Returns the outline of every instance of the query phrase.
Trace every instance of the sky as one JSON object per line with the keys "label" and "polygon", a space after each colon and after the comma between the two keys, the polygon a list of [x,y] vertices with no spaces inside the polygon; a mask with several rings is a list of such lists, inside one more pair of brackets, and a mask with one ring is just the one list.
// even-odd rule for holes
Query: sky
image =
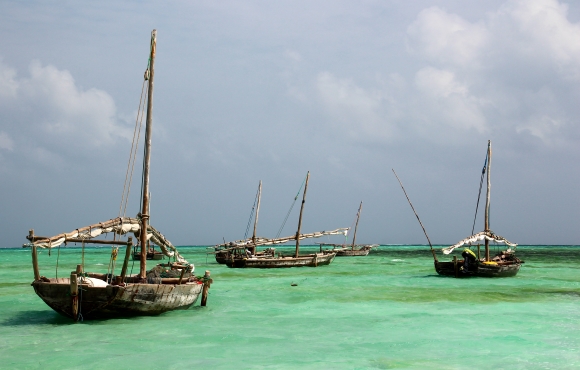
{"label": "sky", "polygon": [[[308,171],[310,176],[301,231],[312,232],[352,226],[360,201],[364,201],[356,242],[387,244],[426,244],[426,239],[391,169],[397,172],[433,244],[452,244],[471,234],[488,139],[492,141],[490,228],[497,234],[519,244],[579,244],[580,198],[578,194],[580,147],[580,3],[551,0],[313,1],[98,1],[0,1],[0,217],[1,247],[20,247],[31,228],[38,235],[54,235],[118,216],[152,30],[157,28],[151,171],[151,223],[176,245],[207,245],[243,238],[260,179],[263,185],[257,235],[275,237]],[[139,163],[126,216],[139,213]],[[294,235],[298,221],[298,201],[281,235]],[[479,208],[475,231],[483,230],[483,201]],[[335,237],[321,241],[343,242]]]}

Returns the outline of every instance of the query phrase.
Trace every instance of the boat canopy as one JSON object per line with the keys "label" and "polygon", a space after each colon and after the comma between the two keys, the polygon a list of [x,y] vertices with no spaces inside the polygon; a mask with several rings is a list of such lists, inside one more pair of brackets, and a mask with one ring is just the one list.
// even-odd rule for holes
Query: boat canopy
{"label": "boat canopy", "polygon": [[[58,247],[70,239],[91,239],[103,234],[113,232],[117,234],[122,235],[132,232],[138,238],[141,228],[141,220],[137,218],[120,217],[107,221],[76,229],[68,233],[63,233],[52,237],[39,239],[32,241],[38,248],[53,248]],[[147,240],[151,240],[152,242],[160,247],[164,255],[168,257],[175,257],[177,262],[184,263],[188,263],[178,252],[171,242],[166,239],[165,236],[152,226],[148,224],[147,229]],[[23,247],[31,247],[32,243],[23,245]]]}
{"label": "boat canopy", "polygon": [[[251,238],[236,241],[223,244],[215,245],[214,248],[218,249],[224,247],[229,247],[227,248],[236,247],[258,246],[269,245],[282,244],[292,240],[296,240],[296,235],[286,237],[273,239],[269,238],[257,237],[254,244]],[[308,234],[299,234],[299,240],[310,238],[317,238],[328,235],[334,235],[341,234],[346,235],[349,228],[340,228],[336,230],[316,232]]]}
{"label": "boat canopy", "polygon": [[464,245],[474,243],[483,240],[487,239],[487,240],[505,244],[509,246],[514,247],[518,245],[510,242],[504,238],[498,235],[496,235],[490,230],[488,231],[483,231],[462,240],[456,244],[442,249],[443,253],[447,255],[451,253],[455,249]]}

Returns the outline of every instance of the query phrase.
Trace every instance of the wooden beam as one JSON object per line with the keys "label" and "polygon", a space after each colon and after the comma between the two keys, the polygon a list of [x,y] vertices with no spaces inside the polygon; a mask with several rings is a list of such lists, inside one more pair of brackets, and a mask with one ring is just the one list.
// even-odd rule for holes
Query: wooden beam
{"label": "wooden beam", "polygon": [[132,244],[132,238],[131,238],[127,241],[102,240],[88,239],[70,238],[72,239],[66,239],[65,242],[83,243],[88,244],[92,244],[113,245],[126,245],[131,246]]}

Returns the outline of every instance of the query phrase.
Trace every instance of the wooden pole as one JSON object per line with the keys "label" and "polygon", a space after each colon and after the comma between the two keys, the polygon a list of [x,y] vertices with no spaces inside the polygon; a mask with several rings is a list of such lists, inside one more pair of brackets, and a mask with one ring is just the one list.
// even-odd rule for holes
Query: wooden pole
{"label": "wooden pole", "polygon": [[212,280],[210,277],[210,271],[206,269],[204,276],[204,281],[202,293],[202,297],[201,306],[206,306],[208,293]]}
{"label": "wooden pole", "polygon": [[71,305],[71,309],[74,321],[78,321],[78,278],[77,274],[73,271],[70,275],[70,285]]}
{"label": "wooden pole", "polygon": [[298,258],[299,254],[299,238],[301,227],[303,211],[304,206],[306,197],[307,189],[309,178],[309,172],[308,170],[307,174],[303,196],[303,198],[300,211],[298,227],[296,234],[296,246],[295,257]]}
{"label": "wooden pole", "polygon": [[261,194],[262,186],[262,182],[261,179],[259,183],[258,196],[257,205],[255,219],[253,232],[252,241],[253,245],[252,250],[252,254],[256,254],[256,243],[255,245],[256,239],[256,232],[258,221],[259,212],[260,206]]}
{"label": "wooden pole", "polygon": [[146,268],[147,238],[147,230],[149,215],[149,177],[151,150],[152,119],[154,76],[154,65],[156,49],[156,30],[154,29],[151,35],[150,53],[148,73],[148,97],[146,123],[145,140],[145,150],[143,166],[143,188],[142,199],[141,222],[140,242],[141,244],[140,269],[140,277],[141,281],[145,280]]}
{"label": "wooden pole", "polygon": [[[39,271],[38,262],[37,248],[35,244],[33,242],[32,247],[32,261],[34,276],[34,280],[36,281],[40,280],[40,275]],[[32,229],[30,230],[29,231],[29,240],[34,240],[34,230]]]}
{"label": "wooden pole", "polygon": [[[487,178],[487,190],[486,197],[485,220],[485,231],[490,231],[489,222],[489,218],[490,196],[490,191],[491,185],[490,181],[491,163],[491,154],[492,156],[491,147],[491,140],[488,140],[488,155]],[[485,257],[486,261],[490,261],[489,240],[485,238]]]}
{"label": "wooden pole", "polygon": [[354,250],[355,243],[356,239],[356,235],[359,221],[361,210],[362,212],[362,202],[363,204],[362,200],[359,206],[359,209],[357,213],[357,219],[354,232],[352,245],[351,250]]}
{"label": "wooden pole", "polygon": [[129,237],[127,242],[126,245],[127,245],[126,250],[126,254],[124,259],[120,277],[121,282],[125,282],[126,273],[128,268],[128,264],[131,254],[133,242],[133,238]]}
{"label": "wooden pole", "polygon": [[417,219],[420,224],[427,239],[434,259],[434,262],[437,263],[438,261],[436,255],[429,238],[423,225],[408,196],[404,188],[402,183],[393,168],[392,170],[396,177],[414,213]]}
{"label": "wooden pole", "polygon": [[181,268],[181,272],[178,285],[181,285],[183,278],[183,277],[185,273],[186,269],[187,268],[183,267]]}
{"label": "wooden pole", "polygon": [[73,243],[71,242],[78,243],[92,244],[109,245],[125,245],[128,243],[124,241],[106,240],[85,239],[75,238],[67,238],[65,241],[68,243]]}

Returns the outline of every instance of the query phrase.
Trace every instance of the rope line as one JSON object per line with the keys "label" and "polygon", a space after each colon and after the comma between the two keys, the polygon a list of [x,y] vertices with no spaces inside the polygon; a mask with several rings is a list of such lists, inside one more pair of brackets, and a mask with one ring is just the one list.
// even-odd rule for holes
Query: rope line
{"label": "rope line", "polygon": [[481,192],[482,188],[482,185],[486,171],[487,167],[487,165],[488,157],[486,153],[486,156],[481,176],[479,189],[476,207],[474,219],[472,227],[472,230],[471,235],[475,234],[474,233],[474,229],[477,216],[478,208],[480,201]]}
{"label": "rope line", "polygon": [[305,177],[298,191],[284,220],[276,236],[278,239],[285,225],[294,206],[301,192],[306,180],[306,177]]}
{"label": "rope line", "polygon": [[256,193],[255,200],[253,205],[251,211],[248,221],[245,234],[244,235],[244,239],[246,239],[250,228],[252,217],[253,219],[254,212],[256,208],[259,192],[259,188]]}
{"label": "rope line", "polygon": [[[139,124],[139,127],[137,135],[137,139],[135,147],[133,153],[131,172],[131,174],[129,180],[129,188],[128,186],[127,193],[125,203],[123,211],[123,216],[125,216],[130,192],[136,159],[137,149],[138,151],[138,145],[143,124],[144,111],[144,107],[143,105],[141,112]],[[146,86],[145,89],[145,97],[147,97],[148,91],[148,86]]]}
{"label": "rope line", "polygon": [[59,245],[58,248],[57,259],[55,273],[56,279],[58,279],[58,267],[59,263],[60,249],[61,245]]}
{"label": "rope line", "polygon": [[[126,206],[128,199],[131,183],[133,172],[135,156],[139,140],[140,133],[142,124],[143,108],[144,95],[146,95],[146,84],[144,79],[142,87],[137,115],[134,129],[129,159],[126,171],[126,174],[123,189],[122,197],[119,210],[119,217],[125,214]],[[128,174],[131,173],[131,176]]]}

